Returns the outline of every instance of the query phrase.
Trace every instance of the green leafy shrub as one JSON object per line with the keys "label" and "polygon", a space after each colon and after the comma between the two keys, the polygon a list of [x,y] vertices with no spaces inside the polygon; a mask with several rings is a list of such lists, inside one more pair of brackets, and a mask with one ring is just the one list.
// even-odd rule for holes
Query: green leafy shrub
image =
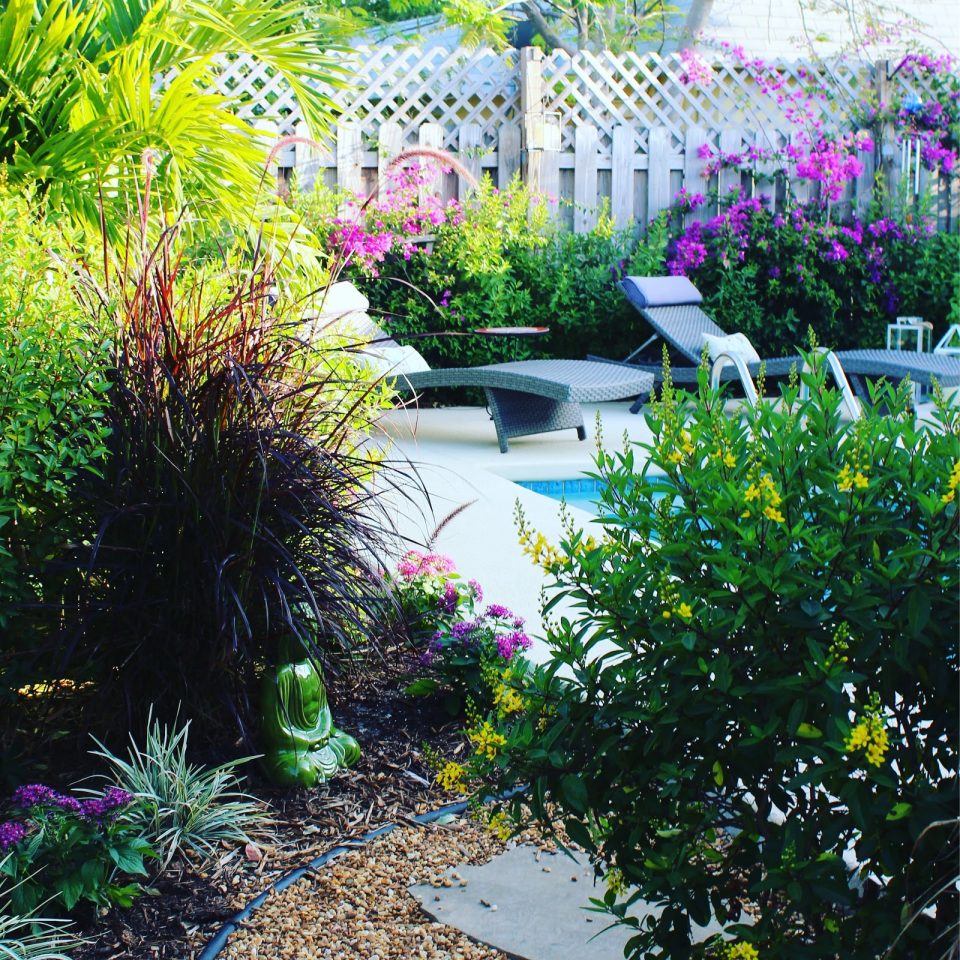
{"label": "green leafy shrub", "polygon": [[117,882],[119,874],[146,876],[144,858],[155,855],[134,824],[124,814],[138,803],[130,793],[114,788],[82,801],[37,783],[17,788],[9,803],[12,819],[0,825],[0,848],[7,854],[0,871],[15,882],[10,891],[10,905],[14,914],[27,915],[52,898],[70,912],[81,899],[101,907],[114,904],[129,906],[140,890],[137,882]]}
{"label": "green leafy shrub", "polygon": [[[781,402],[763,401],[740,418],[726,415],[723,394],[708,389],[704,370],[698,396],[675,393],[669,383],[648,418],[652,441],[598,457],[603,535],[595,541],[572,527],[558,548],[520,524],[527,552],[557,578],[552,604],[564,597],[574,612],[552,618],[547,636],[554,658],[523,686],[524,710],[492,724],[493,750],[476,751],[474,761],[499,789],[527,783],[521,798],[544,820],[556,816],[609,876],[604,907],[637,930],[629,955],[663,958],[742,956],[876,960],[899,938],[897,955],[920,956],[956,923],[955,860],[931,826],[954,819],[958,800],[958,489],[960,485],[960,412],[940,404],[935,423],[918,426],[907,408],[907,391],[885,390],[859,422],[840,422],[838,394],[825,388],[823,371],[801,377],[812,394],[803,400],[796,380],[783,387]],[[691,926],[713,916],[738,945],[693,944]],[[664,907],[641,923],[629,915],[638,897]],[[900,907],[936,890],[935,914]]]}
{"label": "green leafy shrub", "polygon": [[163,726],[155,719],[148,726],[144,747],[139,747],[132,736],[126,759],[117,756],[97,741],[99,750],[94,753],[106,761],[114,784],[137,799],[137,804],[126,813],[126,819],[135,825],[156,852],[164,869],[181,852],[188,849],[205,860],[211,858],[221,841],[237,844],[251,842],[250,834],[264,827],[266,817],[262,805],[254,798],[239,791],[242,784],[235,771],[245,760],[235,760],[212,769],[207,769],[188,763],[187,755],[190,722],[178,728]]}
{"label": "green leafy shrub", "polygon": [[[0,438],[0,632],[9,640],[10,619],[28,603],[32,605],[45,600],[38,572],[77,531],[68,500],[77,477],[97,470],[104,457],[107,428],[104,418],[105,355],[74,302],[68,277],[57,258],[69,256],[77,235],[58,221],[46,219],[30,194],[20,195],[0,181],[0,421],[4,426]],[[4,674],[9,668],[11,680],[16,665],[0,659]],[[0,639],[0,658],[10,651]]]}
{"label": "green leafy shrub", "polygon": [[140,725],[148,702],[171,718],[180,704],[202,720],[204,736],[254,736],[255,696],[263,666],[273,661],[284,637],[299,637],[318,661],[334,672],[359,662],[385,602],[378,575],[379,538],[389,521],[366,488],[376,458],[363,447],[368,428],[391,394],[344,350],[342,339],[313,330],[293,305],[275,300],[274,276],[262,260],[231,261],[227,268],[194,267],[180,256],[176,228],[169,229],[158,246],[141,253],[139,241],[107,271],[111,287],[89,294],[98,321],[116,332],[105,424],[109,427],[108,454],[100,476],[87,476],[77,489],[77,503],[89,521],[89,533],[71,557],[82,577],[68,576],[62,589],[71,613],[55,637],[54,653],[62,667],[83,668],[96,684],[98,703],[123,702]]}

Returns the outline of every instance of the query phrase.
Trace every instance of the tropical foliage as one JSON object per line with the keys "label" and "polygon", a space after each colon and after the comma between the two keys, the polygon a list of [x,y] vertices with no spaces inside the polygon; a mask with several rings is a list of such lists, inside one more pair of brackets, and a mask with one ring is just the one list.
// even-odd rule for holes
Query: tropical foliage
{"label": "tropical foliage", "polygon": [[7,164],[12,182],[40,185],[53,206],[96,228],[104,203],[114,211],[107,219],[111,227],[123,224],[126,215],[137,210],[137,186],[142,185],[145,154],[158,173],[167,224],[177,218],[184,204],[191,204],[191,223],[202,232],[217,233],[223,219],[246,222],[251,200],[257,195],[270,145],[251,135],[251,126],[237,115],[241,95],[216,89],[217,65],[226,58],[247,56],[282,74],[296,95],[309,129],[318,136],[331,119],[330,89],[343,81],[322,28],[304,26],[301,5],[293,0],[91,0],[11,0],[0,7],[0,161]]}

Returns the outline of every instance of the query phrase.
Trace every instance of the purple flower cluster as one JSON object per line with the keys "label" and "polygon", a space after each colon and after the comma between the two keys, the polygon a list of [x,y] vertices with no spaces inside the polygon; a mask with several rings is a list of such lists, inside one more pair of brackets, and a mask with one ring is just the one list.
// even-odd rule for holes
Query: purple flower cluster
{"label": "purple flower cluster", "polygon": [[448,580],[445,584],[443,592],[436,603],[438,607],[443,613],[452,614],[456,611],[460,601],[460,595],[454,583]]}
{"label": "purple flower cluster", "polygon": [[119,810],[132,802],[134,798],[131,794],[117,787],[112,786],[106,790],[102,797],[83,801],[82,808],[82,815],[88,819],[101,820],[108,816],[115,815]]}
{"label": "purple flower cluster", "polygon": [[34,807],[41,806],[55,807],[73,813],[82,813],[82,804],[75,798],[61,794],[51,788],[41,784],[31,784],[18,787],[14,792],[11,799],[12,805],[23,810],[28,810]]}
{"label": "purple flower cluster", "polygon": [[109,787],[101,797],[82,801],[70,796],[62,794],[43,784],[22,785],[14,791],[11,800],[12,806],[26,812],[38,807],[58,809],[91,820],[100,820],[132,802],[134,796],[118,787]]}
{"label": "purple flower cluster", "polygon": [[[704,223],[694,221],[672,240],[667,251],[667,270],[672,275],[695,275],[700,268],[713,263],[726,270],[737,263],[758,261],[771,279],[781,279],[785,266],[776,262],[775,251],[793,251],[789,256],[796,257],[796,242],[806,249],[804,255],[825,263],[844,263],[857,253],[870,283],[883,283],[894,243],[915,244],[935,232],[935,223],[920,217],[901,223],[886,217],[867,223],[855,219],[847,224],[824,220],[823,211],[814,206],[797,206],[787,215],[770,213],[759,199],[741,199],[735,193],[720,214]],[[803,262],[794,261],[792,273],[800,285],[806,282]],[[892,310],[895,297],[890,293],[885,299]],[[684,210],[682,201],[675,209]]]}
{"label": "purple flower cluster", "polygon": [[505,660],[511,660],[518,650],[527,650],[532,644],[531,639],[524,633],[518,630],[507,634],[498,634],[496,638],[496,643],[498,655]]}
{"label": "purple flower cluster", "polygon": [[4,851],[17,844],[27,833],[26,828],[20,823],[16,821],[7,821],[0,824],[0,851]]}

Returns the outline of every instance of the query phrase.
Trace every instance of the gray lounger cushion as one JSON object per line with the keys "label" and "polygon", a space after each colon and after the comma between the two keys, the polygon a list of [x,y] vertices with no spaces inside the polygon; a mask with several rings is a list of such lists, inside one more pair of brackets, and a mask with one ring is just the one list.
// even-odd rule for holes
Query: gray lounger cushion
{"label": "gray lounger cushion", "polygon": [[622,281],[621,286],[631,303],[641,310],[650,307],[695,304],[702,304],[702,296],[693,283],[686,276],[644,277],[628,276]]}

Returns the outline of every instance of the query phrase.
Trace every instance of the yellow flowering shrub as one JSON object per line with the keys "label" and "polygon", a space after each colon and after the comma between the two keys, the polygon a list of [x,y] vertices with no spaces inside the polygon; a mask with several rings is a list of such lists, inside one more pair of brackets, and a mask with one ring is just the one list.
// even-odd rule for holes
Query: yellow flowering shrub
{"label": "yellow flowering shrub", "polygon": [[[486,755],[489,791],[521,788],[509,809],[544,819],[554,816],[608,877],[603,903],[617,920],[629,923],[634,896],[662,905],[663,911],[635,926],[628,956],[693,960],[877,960],[899,936],[911,956],[933,955],[957,911],[949,893],[955,855],[930,826],[956,818],[960,740],[957,703],[960,572],[960,410],[939,403],[931,423],[919,425],[909,409],[909,391],[882,387],[857,424],[841,419],[838,396],[818,370],[787,381],[779,399],[730,417],[724,392],[710,390],[704,375],[696,396],[676,392],[668,379],[648,418],[651,441],[597,456],[604,533],[587,549],[581,531],[566,529],[549,560],[555,586],[547,592],[548,636],[552,659],[524,682],[522,710],[499,720],[502,745],[475,730],[474,747]],[[850,850],[862,874],[884,878],[861,897],[847,862]],[[943,890],[932,911],[903,910],[920,890]],[[724,935],[701,943],[694,927],[713,919]]]}

